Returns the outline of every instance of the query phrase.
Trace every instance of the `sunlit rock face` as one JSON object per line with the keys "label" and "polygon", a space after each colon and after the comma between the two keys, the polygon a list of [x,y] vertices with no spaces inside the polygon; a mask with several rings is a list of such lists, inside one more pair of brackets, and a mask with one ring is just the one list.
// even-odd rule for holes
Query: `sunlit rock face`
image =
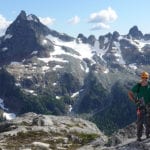
{"label": "sunlit rock face", "polygon": [[[96,125],[91,122],[84,120],[80,118],[76,118],[64,116],[41,115],[38,115],[34,113],[28,113],[23,115],[12,120],[12,121],[0,123],[0,148],[9,149],[10,147],[14,149],[34,148],[40,149],[38,148],[57,149],[63,149],[67,147],[67,149],[77,148],[90,142],[96,139],[97,138],[101,139],[101,144],[103,144],[107,141],[107,137],[96,127]],[[5,145],[3,145],[3,144],[5,140]]]}

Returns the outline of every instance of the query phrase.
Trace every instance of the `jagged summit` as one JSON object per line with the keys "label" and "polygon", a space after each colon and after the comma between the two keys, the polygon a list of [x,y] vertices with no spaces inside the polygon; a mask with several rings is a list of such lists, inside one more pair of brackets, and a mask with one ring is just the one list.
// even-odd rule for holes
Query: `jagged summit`
{"label": "jagged summit", "polygon": [[26,12],[23,10],[22,9],[20,13],[17,17],[16,20],[26,20],[27,19]]}
{"label": "jagged summit", "polygon": [[[34,32],[38,39],[39,36],[47,36],[49,34],[54,35],[52,36],[59,37],[61,39],[63,39],[63,36],[65,41],[65,37],[68,38],[70,37],[66,34],[62,34],[54,30],[49,29],[49,28],[42,23],[36,15],[32,14],[26,15],[26,12],[22,10],[15,20],[8,28],[6,31],[6,34],[15,34],[16,32],[22,34],[26,31],[23,32],[22,29],[27,30],[27,29],[31,31],[29,32]],[[69,38],[72,40],[72,37]]]}
{"label": "jagged summit", "polygon": [[84,43],[87,43],[87,37],[86,37],[82,34],[81,33],[76,37],[79,39]]}
{"label": "jagged summit", "polygon": [[5,52],[2,50],[2,55],[0,55],[0,63],[5,63],[12,61],[21,61],[22,59],[30,57],[31,53],[35,51],[37,51],[37,55],[46,56],[47,51],[51,50],[52,48],[51,42],[49,41],[47,41],[47,43],[46,47],[44,46],[42,41],[46,38],[44,37],[50,33],[50,29],[41,23],[38,18],[34,15],[29,15],[27,16],[25,11],[21,11],[21,12],[13,23],[7,28],[6,33],[1,42],[0,48],[3,49],[5,48],[6,49]]}
{"label": "jagged summit", "polygon": [[117,41],[120,35],[118,31],[114,31],[112,37],[115,41]]}
{"label": "jagged summit", "polygon": [[27,15],[25,11],[23,9],[17,17],[15,21],[18,22],[22,20],[25,20],[34,21],[38,23],[41,21],[39,19],[36,15],[32,14]]}
{"label": "jagged summit", "polygon": [[18,22],[22,20],[28,20],[37,22],[37,23],[41,21],[39,19],[36,15],[32,14],[27,15],[25,11],[23,9],[17,17],[15,21]]}
{"label": "jagged summit", "polygon": [[129,31],[128,35],[133,37],[134,38],[139,40],[143,38],[143,33],[139,30],[137,26],[133,26]]}
{"label": "jagged summit", "polygon": [[37,16],[36,16],[32,14],[31,14],[27,16],[25,11],[21,11],[20,13],[14,22],[10,25],[6,31],[6,34],[15,34],[16,32],[22,34],[26,34],[22,31],[23,29],[30,30],[30,32],[36,32],[36,34],[41,34],[46,35],[50,32],[48,28],[49,27],[47,27],[41,23]]}

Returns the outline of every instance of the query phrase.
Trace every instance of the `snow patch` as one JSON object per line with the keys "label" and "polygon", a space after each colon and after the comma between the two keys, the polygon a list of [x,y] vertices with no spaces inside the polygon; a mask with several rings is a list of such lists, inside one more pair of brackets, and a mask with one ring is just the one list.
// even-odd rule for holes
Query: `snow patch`
{"label": "snow patch", "polygon": [[133,64],[129,64],[129,67],[132,69],[136,70],[137,68],[136,64],[135,63]]}
{"label": "snow patch", "polygon": [[106,37],[105,36],[104,43],[105,44],[109,42],[109,39]]}
{"label": "snow patch", "polygon": [[47,44],[47,40],[45,39],[42,41],[42,45],[46,45]]}
{"label": "snow patch", "polygon": [[21,65],[21,63],[19,62],[11,62],[10,65]]}
{"label": "snow patch", "polygon": [[11,120],[15,118],[16,118],[16,114],[12,113],[8,113],[4,112],[3,114],[3,118],[6,118],[6,120]]}
{"label": "snow patch", "polygon": [[147,45],[150,45],[150,41],[148,40],[149,41],[142,40],[144,39],[140,40],[130,40],[126,39],[129,41],[130,41],[130,43],[137,47],[138,50],[143,53],[144,52],[142,48]]}
{"label": "snow patch", "polygon": [[56,65],[55,68],[54,66],[52,70],[54,71],[58,68],[65,68],[59,65]]}
{"label": "snow patch", "polygon": [[39,21],[35,18],[33,18],[33,15],[28,15],[27,18],[28,21],[32,21],[37,22]]}
{"label": "snow patch", "polygon": [[115,51],[116,49],[115,53],[116,51],[115,56],[119,58],[115,59],[120,63],[118,64],[124,64],[122,65],[126,64],[124,58],[123,60],[120,47],[120,43],[118,42],[114,42],[114,43],[116,47]]}
{"label": "snow patch", "polygon": [[3,113],[3,117],[7,120],[11,120],[15,118],[16,116],[16,114],[12,113],[4,112],[7,111],[8,111],[8,107],[7,109],[4,105],[4,100],[0,98],[0,108],[4,111]]}
{"label": "snow patch", "polygon": [[102,72],[106,74],[109,73],[109,69],[107,68]]}
{"label": "snow patch", "polygon": [[87,73],[89,72],[89,68],[85,62],[84,67],[83,64],[80,64],[81,69]]}
{"label": "snow patch", "polygon": [[24,89],[23,88],[24,91],[33,95],[37,96],[37,95],[34,90]]}
{"label": "snow patch", "polygon": [[19,83],[15,83],[16,86],[21,87],[21,84]]}
{"label": "snow patch", "polygon": [[10,34],[6,34],[4,38],[4,40],[12,38],[12,35]]}
{"label": "snow patch", "polygon": [[58,55],[60,55],[64,53],[64,52],[61,48],[57,46],[57,48],[55,45],[55,51],[50,53],[50,57],[44,58],[37,58],[40,60],[46,63],[51,62],[49,61],[54,61],[59,62],[68,63],[68,61],[63,59],[64,58],[58,58]]}
{"label": "snow patch", "polygon": [[57,84],[58,83],[53,83],[53,86],[56,86]]}
{"label": "snow patch", "polygon": [[96,41],[92,50],[96,52],[96,54],[100,57],[102,61],[106,63],[107,62],[103,59],[103,55],[105,55],[105,54],[108,50],[109,46],[108,44],[107,48],[103,49],[105,48],[101,49],[99,47],[99,41]]}
{"label": "snow patch", "polygon": [[70,113],[72,110],[72,105],[71,106],[70,104],[68,109]]}
{"label": "snow patch", "polygon": [[40,142],[36,142],[36,141],[32,143],[32,145],[40,147],[40,149],[49,149],[50,144]]}
{"label": "snow patch", "polygon": [[46,71],[50,69],[50,67],[48,66],[43,66],[42,69],[44,71]]}
{"label": "snow patch", "polygon": [[36,55],[38,52],[39,51],[34,51],[30,54],[32,55]]}
{"label": "snow patch", "polygon": [[9,48],[5,47],[3,48],[2,49],[3,53],[4,52],[8,50],[8,49]]}
{"label": "snow patch", "polygon": [[8,107],[7,109],[4,105],[4,100],[0,98],[0,108],[4,110],[8,111]]}
{"label": "snow patch", "polygon": [[81,59],[86,58],[87,58],[91,60],[91,61],[95,61],[92,59],[93,54],[92,53],[92,48],[89,44],[85,44],[81,42],[77,43],[76,40],[69,42],[65,42],[57,38],[50,35],[48,35],[47,38],[51,40],[55,45],[60,46],[64,46],[69,47],[75,50],[76,51],[81,55],[77,57]]}
{"label": "snow patch", "polygon": [[79,95],[79,91],[74,93],[71,95],[71,98],[73,98]]}
{"label": "snow patch", "polygon": [[56,96],[56,100],[57,98],[58,100],[62,98],[60,96]]}

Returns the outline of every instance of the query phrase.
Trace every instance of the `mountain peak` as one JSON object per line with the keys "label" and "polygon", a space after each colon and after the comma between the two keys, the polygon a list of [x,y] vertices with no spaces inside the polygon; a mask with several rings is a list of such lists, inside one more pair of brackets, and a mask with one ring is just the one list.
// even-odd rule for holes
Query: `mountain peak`
{"label": "mountain peak", "polygon": [[133,26],[129,31],[128,35],[130,35],[134,38],[139,39],[143,38],[143,33],[139,30],[137,26]]}
{"label": "mountain peak", "polygon": [[119,32],[115,31],[114,30],[112,37],[114,40],[117,40],[120,35]]}
{"label": "mountain peak", "polygon": [[28,16],[24,10],[22,10],[16,19],[16,22],[23,21],[23,20],[30,21],[38,22],[39,24],[40,21],[38,17],[33,14],[29,14]]}
{"label": "mountain peak", "polygon": [[27,13],[23,10],[22,9],[16,20],[19,20],[17,19],[21,20],[20,19],[25,20],[27,19],[26,14]]}
{"label": "mountain peak", "polygon": [[[38,36],[42,34],[44,35],[49,33],[49,29],[45,25],[41,23],[38,17],[32,14],[27,15],[25,11],[23,10],[22,10],[15,20],[8,28],[6,31],[6,34],[10,34],[19,36],[23,35],[23,34],[27,34],[27,30],[29,34],[31,34],[31,32],[34,34],[38,35]],[[26,30],[26,32],[24,33],[23,30]]]}
{"label": "mountain peak", "polygon": [[87,43],[87,37],[85,37],[81,32],[79,35],[78,33],[77,39],[80,39],[83,43]]}
{"label": "mountain peak", "polygon": [[[26,16],[26,12],[22,10],[15,20],[7,29],[5,35],[7,37],[8,35],[12,37],[11,38],[5,38],[7,39],[3,41],[3,47],[7,47],[7,51],[10,55],[5,58],[11,61],[15,60],[19,61],[26,57],[30,57],[30,54],[34,51],[40,51],[45,57],[45,52],[48,49],[44,47],[42,41],[44,40],[45,36],[49,34],[50,31],[48,27],[41,23],[38,18],[34,15],[33,14],[27,15]],[[44,48],[45,50],[44,52],[42,51]],[[4,53],[4,55],[8,55],[8,54]],[[49,44],[46,45],[50,45],[50,43],[48,42]]]}

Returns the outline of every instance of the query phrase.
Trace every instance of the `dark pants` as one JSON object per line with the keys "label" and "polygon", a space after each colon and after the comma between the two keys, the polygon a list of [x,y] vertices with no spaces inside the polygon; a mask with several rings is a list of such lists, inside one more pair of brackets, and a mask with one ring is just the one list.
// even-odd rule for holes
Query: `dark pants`
{"label": "dark pants", "polygon": [[144,124],[146,129],[145,133],[147,137],[149,136],[150,132],[150,110],[146,108],[144,109],[140,109],[140,113],[137,113],[137,137],[140,138],[142,137],[142,135]]}

